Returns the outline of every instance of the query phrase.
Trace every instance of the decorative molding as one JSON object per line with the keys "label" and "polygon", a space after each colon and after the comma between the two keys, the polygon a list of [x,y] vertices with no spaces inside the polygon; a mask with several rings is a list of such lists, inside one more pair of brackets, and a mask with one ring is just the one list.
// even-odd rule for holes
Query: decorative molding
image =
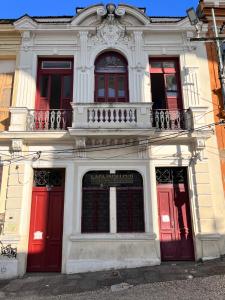
{"label": "decorative molding", "polygon": [[185,31],[187,32],[182,33],[183,43],[185,48],[187,48],[189,52],[192,52],[196,50],[197,48],[196,44],[190,41],[190,40],[193,36],[193,32],[189,31]]}
{"label": "decorative molding", "polygon": [[75,140],[75,146],[76,150],[75,153],[75,157],[82,158],[86,158],[86,150],[85,152],[86,146],[86,138],[81,137],[81,138]]}
{"label": "decorative molding", "polygon": [[107,19],[103,21],[101,25],[97,27],[97,31],[95,35],[90,35],[89,42],[89,47],[91,47],[94,45],[102,45],[102,44],[106,45],[110,47],[113,47],[118,44],[122,44],[129,45],[131,42],[131,36],[126,33],[126,29],[125,26],[121,25],[117,19],[113,19],[115,20],[109,22],[109,20]]}
{"label": "decorative molding", "polygon": [[20,35],[22,35],[22,39],[21,48],[25,51],[29,51],[30,49],[33,45],[33,34],[29,31],[25,31]]}
{"label": "decorative molding", "polygon": [[11,148],[13,152],[13,156],[16,157],[18,157],[22,155],[23,145],[23,140],[21,139],[12,139],[12,143]]}
{"label": "decorative molding", "polygon": [[22,31],[27,30],[32,30],[36,29],[38,24],[32,19],[29,16],[25,15],[25,16],[18,20],[14,22],[15,29]]}
{"label": "decorative molding", "polygon": [[206,146],[205,143],[205,139],[203,138],[196,138],[195,141],[193,149],[193,154],[194,154],[192,158],[192,159],[196,164],[198,160],[201,161],[203,161],[205,159],[204,155],[204,151]]}
{"label": "decorative molding", "polygon": [[148,146],[149,144],[147,140],[139,140],[138,151],[138,155],[140,159],[144,159],[148,158]]}
{"label": "decorative molding", "polygon": [[103,6],[99,8],[97,8],[97,16],[103,17],[106,16],[107,12],[106,8]]}

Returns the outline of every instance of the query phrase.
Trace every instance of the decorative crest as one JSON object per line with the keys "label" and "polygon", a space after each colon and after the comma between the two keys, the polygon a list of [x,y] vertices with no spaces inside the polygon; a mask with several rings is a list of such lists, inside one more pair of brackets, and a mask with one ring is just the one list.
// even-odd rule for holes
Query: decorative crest
{"label": "decorative crest", "polygon": [[119,22],[119,18],[125,15],[125,9],[120,7],[116,7],[115,4],[110,3],[105,6],[106,7],[103,6],[97,10],[97,15],[102,18],[102,22],[101,24],[97,29],[97,35],[92,37],[92,42],[95,44],[101,44],[103,43],[108,45],[109,46],[113,46],[119,42],[123,43],[128,44],[129,40],[128,36],[126,34],[125,26],[124,26]]}
{"label": "decorative crest", "polygon": [[115,18],[121,17],[125,15],[125,9],[120,7],[116,7],[116,5],[112,3],[110,3],[105,6],[107,7],[102,7],[97,10],[97,15],[103,18],[105,18],[107,19],[109,23],[113,22]]}

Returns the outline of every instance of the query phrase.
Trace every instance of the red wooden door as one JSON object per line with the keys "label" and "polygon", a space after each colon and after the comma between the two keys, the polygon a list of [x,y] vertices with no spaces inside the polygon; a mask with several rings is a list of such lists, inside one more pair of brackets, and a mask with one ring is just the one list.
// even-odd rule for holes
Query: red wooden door
{"label": "red wooden door", "polygon": [[152,99],[154,103],[153,109],[164,109],[175,110],[183,108],[182,102],[181,89],[179,65],[179,61],[175,58],[151,58],[150,61],[151,86],[152,95]]}
{"label": "red wooden door", "polygon": [[158,198],[158,213],[160,233],[160,242],[162,261],[176,260],[193,260],[194,258],[193,242],[190,211],[188,193],[187,188],[187,184],[183,184],[181,183],[176,185],[168,183],[169,184],[158,184],[157,188]]}
{"label": "red wooden door", "polygon": [[72,110],[70,103],[72,102],[73,78],[73,61],[70,59],[60,59],[60,60],[45,58],[47,59],[39,59],[38,66],[37,82],[36,105],[37,110],[61,109],[65,109]]}
{"label": "red wooden door", "polygon": [[95,76],[95,102],[104,102],[108,103],[115,102],[128,102],[128,89],[127,74],[118,74],[114,73],[108,74],[96,73]]}
{"label": "red wooden door", "polygon": [[63,219],[64,196],[64,192],[62,188],[52,188],[49,192],[46,187],[33,187],[31,211],[30,228],[28,252],[27,267],[28,272],[61,272],[62,241]]}

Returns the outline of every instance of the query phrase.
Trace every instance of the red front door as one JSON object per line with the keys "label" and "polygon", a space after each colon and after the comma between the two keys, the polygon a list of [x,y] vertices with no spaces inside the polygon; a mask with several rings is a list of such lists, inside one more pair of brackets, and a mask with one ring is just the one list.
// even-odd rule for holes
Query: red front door
{"label": "red front door", "polygon": [[64,190],[63,186],[59,187],[50,187],[41,185],[33,187],[30,224],[29,243],[28,248],[27,271],[30,272],[61,272],[62,243],[63,217],[64,199]]}
{"label": "red front door", "polygon": [[[181,178],[180,175],[175,178],[178,172],[186,172],[184,168],[158,168],[157,188],[158,198],[158,214],[160,234],[160,244],[162,261],[181,260],[193,260],[194,258],[193,241],[192,232],[190,211],[188,189],[186,179],[187,177]],[[161,176],[161,183],[159,177],[159,173],[167,175],[172,174],[169,180],[165,180],[166,177]]]}

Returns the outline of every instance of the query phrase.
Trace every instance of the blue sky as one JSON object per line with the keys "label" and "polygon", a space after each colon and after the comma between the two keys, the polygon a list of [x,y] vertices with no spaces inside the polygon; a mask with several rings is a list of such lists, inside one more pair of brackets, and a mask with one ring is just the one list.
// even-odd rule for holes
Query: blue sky
{"label": "blue sky", "polygon": [[43,16],[50,15],[75,15],[75,7],[83,7],[94,4],[99,3],[105,3],[112,2],[116,4],[121,3],[125,3],[133,5],[140,7],[147,7],[147,14],[151,16],[184,16],[186,13],[186,9],[193,6],[196,7],[198,3],[198,0],[145,0],[141,1],[135,0],[111,1],[85,0],[81,1],[69,0],[0,0],[0,18],[18,18],[26,13],[32,16],[37,15]]}

